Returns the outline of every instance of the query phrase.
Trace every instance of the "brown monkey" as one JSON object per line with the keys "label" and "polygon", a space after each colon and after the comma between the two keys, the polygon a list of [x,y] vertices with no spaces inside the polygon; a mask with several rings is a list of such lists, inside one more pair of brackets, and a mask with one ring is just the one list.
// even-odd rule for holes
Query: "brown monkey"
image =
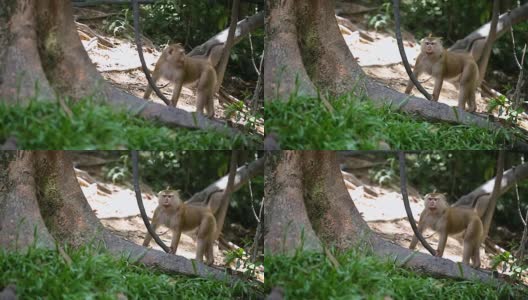
{"label": "brown monkey", "polygon": [[[174,89],[171,101],[173,106],[176,107],[181,91],[183,85],[192,83],[197,81],[197,106],[196,111],[203,114],[205,108],[206,115],[209,117],[214,117],[214,106],[213,95],[217,80],[216,72],[209,59],[197,58],[185,55],[185,50],[181,44],[172,44],[165,48],[157,62],[152,76],[155,84],[161,76],[174,83]],[[148,84],[143,98],[148,99],[153,89]]]}
{"label": "brown monkey", "polygon": [[[474,112],[476,108],[475,94],[478,82],[479,74],[478,67],[473,57],[467,53],[455,51],[448,51],[443,48],[440,38],[434,37],[426,37],[421,42],[421,51],[417,58],[413,72],[417,78],[420,74],[424,72],[432,76],[435,80],[432,98],[434,102],[438,100],[444,79],[452,79],[459,89],[458,106],[461,109],[465,109],[470,112]],[[409,79],[405,92],[406,94],[410,94],[414,85]],[[465,108],[467,102],[468,109]]]}
{"label": "brown monkey", "polygon": [[[213,249],[213,243],[215,238],[216,226],[216,220],[212,212],[208,207],[188,205],[183,202],[180,197],[179,191],[169,190],[165,190],[158,193],[159,204],[154,212],[152,223],[152,227],[155,231],[160,224],[172,229],[173,234],[170,253],[175,254],[177,250],[178,245],[182,231],[189,231],[197,228],[197,243],[196,260],[203,261],[203,256],[206,255],[206,264],[210,265],[214,262]],[[148,246],[152,238],[148,232],[142,246]]]}
{"label": "brown monkey", "polygon": [[[418,230],[421,234],[427,228],[431,228],[440,233],[437,256],[442,257],[445,247],[448,235],[459,233],[465,230],[464,237],[463,263],[468,264],[472,259],[472,266],[476,268],[480,268],[480,258],[479,247],[483,239],[483,224],[476,212],[470,208],[453,207],[449,207],[444,194],[434,193],[430,193],[425,196],[425,207],[420,217],[418,225]],[[417,237],[413,236],[409,249],[414,249],[418,241]]]}

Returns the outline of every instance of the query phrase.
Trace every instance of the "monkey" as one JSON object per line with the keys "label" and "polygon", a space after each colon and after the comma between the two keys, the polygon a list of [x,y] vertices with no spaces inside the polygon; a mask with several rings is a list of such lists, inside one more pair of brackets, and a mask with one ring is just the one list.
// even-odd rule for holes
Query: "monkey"
{"label": "monkey", "polygon": [[[477,213],[473,209],[458,207],[449,207],[447,203],[445,195],[438,193],[425,194],[425,207],[420,216],[418,224],[418,230],[421,234],[427,228],[431,228],[440,233],[439,243],[436,256],[442,257],[446,244],[448,235],[456,234],[465,230],[463,252],[463,263],[468,264],[472,261],[471,267],[480,268],[480,258],[479,247],[483,240],[483,224]],[[418,240],[414,235],[409,247],[411,249],[415,249]]]}
{"label": "monkey", "polygon": [[[203,257],[205,254],[207,266],[214,264],[213,247],[213,243],[216,238],[216,219],[209,207],[189,205],[183,202],[181,198],[178,190],[164,190],[158,193],[158,199],[159,203],[154,212],[152,223],[152,227],[155,231],[159,225],[163,225],[171,229],[173,234],[170,250],[170,254],[175,254],[177,250],[182,231],[189,231],[197,228],[197,243],[196,260],[203,262]],[[153,237],[148,232],[142,245],[147,247]]]}
{"label": "monkey", "polygon": [[[197,104],[196,111],[203,114],[205,108],[206,115],[211,119],[214,115],[214,104],[213,97],[217,80],[216,72],[209,59],[197,58],[185,55],[185,50],[181,44],[171,44],[164,49],[155,66],[152,78],[155,83],[162,77],[174,83],[174,89],[171,101],[172,105],[176,108],[183,85],[192,83],[197,81]],[[143,97],[144,99],[148,99],[152,92],[151,86],[147,84],[146,90]]]}
{"label": "monkey", "polygon": [[[469,112],[474,112],[476,108],[475,94],[479,78],[479,73],[478,66],[473,57],[467,53],[456,51],[448,51],[442,47],[441,38],[435,37],[426,37],[421,42],[421,51],[417,58],[413,73],[417,77],[424,72],[432,76],[435,80],[432,98],[433,102],[438,100],[444,79],[451,79],[459,87],[458,108],[463,109]],[[409,79],[405,92],[406,94],[410,94],[414,86],[413,82]]]}

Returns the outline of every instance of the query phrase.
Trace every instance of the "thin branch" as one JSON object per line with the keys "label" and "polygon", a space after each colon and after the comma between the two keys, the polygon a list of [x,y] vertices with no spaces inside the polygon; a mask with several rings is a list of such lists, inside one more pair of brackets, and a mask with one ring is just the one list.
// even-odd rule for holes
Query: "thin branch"
{"label": "thin branch", "polygon": [[141,194],[139,183],[138,159],[138,150],[132,150],[131,152],[133,172],[133,182],[136,198],[141,215],[141,216],[149,234],[150,234],[159,246],[167,253],[170,251],[170,248],[166,246],[156,233],[154,229],[152,228],[144,207]]}
{"label": "thin branch", "polygon": [[431,96],[419,82],[413,73],[407,59],[403,44],[401,32],[400,27],[399,0],[393,0],[393,6],[395,21],[395,28],[397,43],[400,55],[402,59],[402,62],[409,77],[413,83],[417,88],[424,96],[427,100],[432,100]]}
{"label": "thin branch", "polygon": [[229,173],[227,184],[221,199],[220,202],[220,206],[217,217],[217,227],[216,238],[218,238],[222,231],[229,204],[230,197],[234,189],[234,184],[237,168],[238,154],[238,150],[232,150],[230,162]]}
{"label": "thin branch", "polygon": [[252,36],[250,32],[248,37],[249,41],[251,57],[252,64],[254,68],[254,69],[258,76],[260,76],[260,70],[257,66],[255,61],[253,45],[252,40]]}
{"label": "thin branch", "polygon": [[261,238],[262,234],[263,222],[261,222],[262,218],[264,200],[262,200],[261,203],[259,213],[257,226],[255,235],[252,247],[251,256],[251,261],[255,261],[257,256],[258,244],[258,243]]}
{"label": "thin branch", "polygon": [[497,167],[495,180],[494,185],[492,192],[490,196],[488,207],[485,214],[482,219],[484,226],[484,237],[488,236],[490,226],[494,213],[496,206],[497,200],[500,195],[501,189],[501,184],[503,176],[504,168],[504,157],[505,155],[504,150],[499,150],[497,161]]}
{"label": "thin branch", "polygon": [[134,25],[134,29],[135,41],[138,53],[140,59],[143,72],[144,72],[148,82],[156,94],[167,106],[171,106],[171,102],[163,95],[154,82],[146,65],[145,59],[143,53],[142,47],[142,43],[139,31],[139,9],[138,0],[132,0]]}
{"label": "thin branch", "polygon": [[402,150],[398,152],[399,157],[400,179],[400,185],[402,197],[409,222],[412,228],[414,233],[423,246],[432,254],[430,255],[436,256],[436,252],[427,242],[422,235],[418,230],[417,226],[410,207],[406,184],[407,186],[405,159],[405,154]]}
{"label": "thin branch", "polygon": [[[515,190],[516,197],[517,203],[517,207],[519,215],[520,218],[524,226],[525,225],[526,227],[526,221],[523,217],[520,204],[520,198],[518,186],[517,178],[514,178]],[[513,172],[515,172],[515,166],[512,167]]]}

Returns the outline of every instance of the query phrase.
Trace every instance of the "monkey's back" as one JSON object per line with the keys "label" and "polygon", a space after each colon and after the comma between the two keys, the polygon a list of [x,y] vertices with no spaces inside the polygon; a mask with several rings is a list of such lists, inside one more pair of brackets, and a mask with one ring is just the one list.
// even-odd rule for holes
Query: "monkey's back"
{"label": "monkey's back", "polygon": [[447,230],[448,234],[454,234],[459,233],[465,230],[470,226],[478,226],[479,221],[481,227],[482,225],[480,219],[477,214],[473,209],[467,208],[459,208],[461,207],[453,208],[449,207],[446,212],[446,216],[448,220],[447,224]]}
{"label": "monkey's back", "polygon": [[[216,81],[216,72],[214,68],[210,62],[206,59],[190,57],[185,57],[186,72],[183,80],[184,84],[188,84],[194,82],[202,77],[207,80],[204,82],[200,81],[200,85],[210,85]],[[205,76],[201,74],[207,74]]]}
{"label": "monkey's back", "polygon": [[216,227],[216,221],[214,215],[208,207],[197,206],[185,204],[182,208],[185,211],[181,212],[184,213],[188,216],[185,220],[186,222],[181,223],[182,229],[183,231],[187,231],[192,230],[197,227],[201,225],[203,221],[207,222],[206,226],[211,227]]}
{"label": "monkey's back", "polygon": [[[474,74],[478,74],[478,66],[471,54],[463,52],[452,51],[448,51],[449,55],[446,56],[446,79],[454,78],[463,72],[464,69],[467,69],[467,72]],[[460,77],[460,80],[464,80],[464,78]]]}

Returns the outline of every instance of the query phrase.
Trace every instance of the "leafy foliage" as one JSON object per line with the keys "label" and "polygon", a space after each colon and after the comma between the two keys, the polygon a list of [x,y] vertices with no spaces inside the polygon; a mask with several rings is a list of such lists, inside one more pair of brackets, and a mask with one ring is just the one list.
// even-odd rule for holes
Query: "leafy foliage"
{"label": "leafy foliage", "polygon": [[528,271],[528,264],[524,264],[519,260],[514,257],[510,252],[506,251],[497,255],[493,259],[492,268],[496,268],[502,264],[503,270],[511,274],[514,279],[518,280],[522,279],[523,273],[527,273],[525,272]]}
{"label": "leafy foliage", "polygon": [[135,149],[222,149],[234,147],[255,147],[255,142],[260,142],[254,137],[240,135],[232,138],[217,132],[201,130],[175,129],[170,129],[159,124],[131,116],[123,112],[117,112],[106,106],[86,98],[74,103],[70,102],[65,103],[73,113],[71,119],[57,103],[33,101],[26,107],[19,105],[10,106],[4,102],[0,103],[0,142],[10,137],[15,137],[19,147],[27,150],[34,149],[94,149],[103,150],[124,149],[128,148]]}
{"label": "leafy foliage", "polygon": [[515,126],[521,113],[525,110],[521,107],[514,109],[513,102],[504,95],[499,95],[501,96],[491,99],[488,105],[488,109],[487,109],[489,113],[496,109],[498,110],[498,117],[506,118],[505,119],[509,125]]}
{"label": "leafy foliage", "polygon": [[365,253],[365,249],[353,249],[346,252],[334,254],[340,264],[340,268],[335,268],[323,254],[299,251],[292,256],[278,255],[266,255],[265,261],[266,275],[265,287],[268,291],[273,287],[279,286],[283,288],[287,299],[382,299],[386,298],[397,299],[521,299],[528,297],[528,292],[519,287],[504,285],[498,287],[477,282],[459,281],[447,279],[436,279],[418,274],[398,266],[390,259],[383,260]]}
{"label": "leafy foliage", "polygon": [[362,150],[383,149],[388,145],[392,149],[416,150],[439,149],[495,149],[505,141],[511,140],[512,133],[505,130],[499,130],[493,131],[477,127],[462,125],[453,125],[421,121],[404,113],[396,112],[388,106],[378,108],[364,98],[359,98],[349,95],[330,100],[335,111],[333,114],[328,111],[319,99],[293,96],[287,101],[269,101],[265,107],[266,132],[276,132],[280,138],[280,144],[283,149],[295,149]]}
{"label": "leafy foliage", "polygon": [[124,296],[129,299],[256,299],[260,288],[256,286],[241,281],[234,284],[216,280],[163,274],[132,263],[124,257],[117,259],[109,255],[103,250],[90,247],[83,247],[79,249],[65,249],[72,260],[72,265],[67,265],[57,251],[30,247],[27,251],[9,252],[4,249],[0,249],[0,286],[15,284],[18,298],[23,299],[35,299],[39,298],[58,299],[114,299]]}
{"label": "leafy foliage", "polygon": [[155,42],[159,44],[166,43],[168,40],[173,41],[177,41],[187,45],[197,45],[202,43],[219,31],[224,29],[228,24],[230,12],[228,8],[214,1],[176,0],[162,0],[150,5],[146,5],[142,6],[142,18],[143,32],[152,37]]}

